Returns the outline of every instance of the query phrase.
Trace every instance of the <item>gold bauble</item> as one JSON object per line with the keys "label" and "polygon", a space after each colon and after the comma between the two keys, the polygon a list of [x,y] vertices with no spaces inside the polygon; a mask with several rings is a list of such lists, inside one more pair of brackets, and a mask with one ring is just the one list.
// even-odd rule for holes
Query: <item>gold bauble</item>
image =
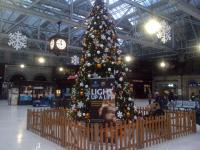
{"label": "gold bauble", "polygon": [[90,113],[86,113],[85,118],[88,119],[90,118]]}
{"label": "gold bauble", "polygon": [[79,60],[83,63],[84,62],[84,58],[83,57]]}
{"label": "gold bauble", "polygon": [[129,119],[130,116],[130,112],[127,112],[126,115]]}
{"label": "gold bauble", "polygon": [[80,96],[83,96],[84,95],[84,91],[80,91]]}
{"label": "gold bauble", "polygon": [[122,61],[120,60],[118,60],[118,64],[122,64]]}
{"label": "gold bauble", "polygon": [[96,66],[97,69],[101,69],[102,68],[102,64],[99,64],[99,62]]}

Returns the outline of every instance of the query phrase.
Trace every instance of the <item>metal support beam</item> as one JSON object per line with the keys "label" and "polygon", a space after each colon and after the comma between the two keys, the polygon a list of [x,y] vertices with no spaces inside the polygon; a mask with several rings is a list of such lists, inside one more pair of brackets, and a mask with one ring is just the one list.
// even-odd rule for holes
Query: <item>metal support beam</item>
{"label": "metal support beam", "polygon": [[[22,16],[23,16],[22,19],[21,19],[17,22],[15,22],[17,23],[13,25],[8,28],[5,32],[6,33],[7,33],[13,29],[17,27],[15,26],[17,26],[27,19],[28,17],[29,16],[22,15],[21,14],[18,18]],[[29,9],[38,4],[41,0],[37,0],[33,2],[28,8]]]}
{"label": "metal support beam", "polygon": [[196,8],[190,4],[187,3],[182,0],[169,0],[169,3],[173,4],[180,10],[190,15],[199,20],[200,20],[200,10]]}
{"label": "metal support beam", "polygon": [[150,9],[142,5],[137,2],[130,0],[120,0],[122,1],[137,8],[139,8],[151,14],[159,17],[166,20],[170,21],[170,19],[162,15],[160,15],[156,13]]}
{"label": "metal support beam", "polygon": [[[71,26],[75,26],[75,27],[84,29],[87,27],[83,24],[81,24],[77,22],[73,21],[69,19],[63,18],[59,18],[55,16],[53,16],[30,9],[27,9],[23,7],[12,5],[9,4],[5,2],[1,2],[0,5],[0,7],[4,8],[9,9],[23,13],[27,15],[33,16],[37,16],[44,19],[49,21],[52,22],[57,23],[58,21],[62,21],[62,23],[65,23]],[[132,38],[134,37],[129,36],[127,32],[122,33],[124,34],[119,34],[119,38],[122,39],[126,40],[130,40],[134,41],[134,42],[142,45],[148,47],[150,47],[158,49],[166,49],[171,50],[168,47],[152,43],[151,41],[146,41],[142,39]],[[119,30],[120,33],[123,31]]]}
{"label": "metal support beam", "polygon": [[60,21],[62,21],[64,23],[69,24],[73,26],[75,26],[81,28],[85,28],[85,25],[79,23],[74,21],[68,20],[70,19],[59,18],[55,16],[53,16],[37,11],[30,9],[25,8],[20,6],[15,5],[11,5],[11,4],[5,2],[1,2],[0,5],[0,7],[8,9],[15,11],[17,11],[30,16],[37,16],[44,19],[45,20],[47,20],[51,22],[56,23]]}

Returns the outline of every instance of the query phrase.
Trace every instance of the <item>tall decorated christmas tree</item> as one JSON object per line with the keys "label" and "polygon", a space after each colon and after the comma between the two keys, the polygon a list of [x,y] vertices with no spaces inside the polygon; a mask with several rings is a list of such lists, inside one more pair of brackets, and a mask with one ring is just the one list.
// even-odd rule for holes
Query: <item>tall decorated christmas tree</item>
{"label": "tall decorated christmas tree", "polygon": [[[89,96],[91,93],[91,79],[105,79],[105,82],[110,84],[112,88],[112,94],[114,95],[115,103],[115,116],[119,119],[127,120],[133,118],[133,109],[131,105],[132,97],[131,98],[129,83],[125,82],[127,73],[130,71],[123,61],[124,60],[121,54],[122,52],[119,48],[119,46],[115,29],[115,25],[112,17],[109,13],[102,0],[96,0],[93,8],[87,21],[87,29],[84,36],[83,42],[83,46],[82,55],[79,62],[81,62],[79,71],[77,75],[76,84],[72,93],[72,108],[74,111],[74,117],[79,120],[90,120],[92,115],[91,112],[92,107],[91,106],[91,97]],[[105,93],[104,89],[100,94]],[[111,82],[106,82],[110,79]]]}

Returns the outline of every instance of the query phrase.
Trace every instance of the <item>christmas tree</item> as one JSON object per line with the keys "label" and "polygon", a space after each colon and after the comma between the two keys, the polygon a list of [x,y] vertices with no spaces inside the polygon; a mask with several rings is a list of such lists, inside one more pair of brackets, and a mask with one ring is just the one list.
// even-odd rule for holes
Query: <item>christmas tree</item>
{"label": "christmas tree", "polygon": [[87,95],[90,89],[90,84],[89,82],[91,78],[114,78],[112,85],[115,94],[116,114],[117,118],[126,120],[132,118],[134,113],[133,106],[130,105],[132,100],[129,84],[125,82],[126,74],[130,71],[126,65],[123,61],[124,60],[121,55],[122,51],[120,50],[115,29],[115,25],[112,17],[109,13],[102,0],[95,0],[94,6],[90,15],[87,21],[87,29],[84,36],[83,42],[83,46],[82,55],[80,59],[80,68],[77,77],[75,86],[72,95],[72,99],[73,103],[72,108],[74,110],[76,119],[83,120],[90,120],[90,100]]}

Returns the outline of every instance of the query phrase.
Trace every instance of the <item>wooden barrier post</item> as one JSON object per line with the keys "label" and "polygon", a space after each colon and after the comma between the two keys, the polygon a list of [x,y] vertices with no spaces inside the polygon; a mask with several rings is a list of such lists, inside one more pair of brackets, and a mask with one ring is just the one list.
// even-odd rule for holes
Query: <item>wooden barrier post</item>
{"label": "wooden barrier post", "polygon": [[28,108],[27,113],[27,125],[26,126],[28,131],[30,127],[30,117],[31,119],[30,114],[30,110]]}
{"label": "wooden barrier post", "polygon": [[[95,135],[94,140],[95,146],[95,150],[98,150],[99,148],[99,124],[95,123],[94,126],[94,131],[93,129],[94,133],[94,137]],[[92,132],[92,134],[93,134],[93,133]]]}
{"label": "wooden barrier post", "polygon": [[171,123],[172,119],[171,121],[171,116],[170,112],[166,112],[166,123],[167,135],[167,139],[170,140],[172,139],[172,130]]}
{"label": "wooden barrier post", "polygon": [[44,125],[45,127],[44,122],[46,117],[45,116],[45,111],[40,110],[40,118],[41,118],[40,122],[41,120],[40,127],[41,132],[40,133],[41,137],[46,137],[44,136],[45,134],[45,130]]}
{"label": "wooden barrier post", "polygon": [[197,132],[196,125],[196,112],[194,111],[192,111],[192,123],[193,129],[193,133],[196,133]]}
{"label": "wooden barrier post", "polygon": [[138,148],[140,149],[144,148],[144,129],[143,131],[144,127],[144,121],[142,119],[138,119],[136,122],[136,129],[138,133],[137,136]]}

